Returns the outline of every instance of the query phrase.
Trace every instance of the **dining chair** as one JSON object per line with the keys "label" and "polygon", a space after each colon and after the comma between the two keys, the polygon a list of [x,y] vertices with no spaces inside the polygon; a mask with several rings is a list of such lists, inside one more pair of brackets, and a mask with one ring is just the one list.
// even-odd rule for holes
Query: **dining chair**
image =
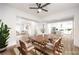
{"label": "dining chair", "polygon": [[18,48],[23,55],[27,55],[28,53],[29,52],[35,47],[29,43],[29,44],[26,43],[21,40],[19,40],[20,46],[19,48]]}
{"label": "dining chair", "polygon": [[58,55],[62,54],[62,49],[61,42],[62,38],[59,38],[54,44],[53,53]]}

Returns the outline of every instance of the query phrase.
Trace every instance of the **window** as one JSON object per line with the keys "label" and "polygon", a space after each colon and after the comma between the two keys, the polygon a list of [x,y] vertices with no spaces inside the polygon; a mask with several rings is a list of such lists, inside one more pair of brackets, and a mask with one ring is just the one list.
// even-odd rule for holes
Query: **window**
{"label": "window", "polygon": [[16,32],[20,33],[24,32],[29,34],[30,35],[34,35],[34,31],[36,23],[33,21],[28,20],[30,19],[25,19],[18,17],[17,16],[16,26],[16,30],[15,28]]}
{"label": "window", "polygon": [[62,33],[67,34],[71,34],[72,32],[73,25],[73,21],[64,21],[60,22],[52,23],[48,24],[49,30],[50,33],[52,30],[52,28],[56,28],[56,30],[61,32]]}

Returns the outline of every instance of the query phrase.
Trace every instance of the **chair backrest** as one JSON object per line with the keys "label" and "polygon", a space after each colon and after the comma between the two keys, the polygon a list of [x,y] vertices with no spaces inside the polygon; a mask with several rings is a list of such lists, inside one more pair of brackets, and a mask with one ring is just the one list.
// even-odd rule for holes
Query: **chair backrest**
{"label": "chair backrest", "polygon": [[55,55],[55,51],[58,49],[59,45],[59,39],[55,41],[54,44],[53,48],[53,52]]}
{"label": "chair backrest", "polygon": [[57,40],[54,44],[55,48],[56,47],[60,46],[58,45],[62,43],[61,42],[62,38],[61,38],[57,39]]}
{"label": "chair backrest", "polygon": [[26,49],[26,46],[24,42],[20,40],[19,39],[20,47],[21,47],[25,49]]}
{"label": "chair backrest", "polygon": [[[55,51],[60,51],[58,50],[61,43],[62,38],[60,38],[54,43],[54,47],[53,52],[55,54],[57,54]],[[57,52],[59,53],[61,52]]]}
{"label": "chair backrest", "polygon": [[62,37],[59,38],[59,43],[61,43],[62,39]]}
{"label": "chair backrest", "polygon": [[54,47],[58,47],[59,46],[59,42],[57,41],[56,40]]}
{"label": "chair backrest", "polygon": [[20,50],[22,54],[27,54],[27,48],[24,42],[20,40],[19,39],[20,46]]}

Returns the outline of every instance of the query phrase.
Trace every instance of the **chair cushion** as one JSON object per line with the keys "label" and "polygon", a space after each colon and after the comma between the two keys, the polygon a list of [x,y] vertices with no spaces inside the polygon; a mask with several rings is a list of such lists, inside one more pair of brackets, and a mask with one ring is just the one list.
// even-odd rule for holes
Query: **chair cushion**
{"label": "chair cushion", "polygon": [[14,53],[17,55],[21,54],[18,48],[16,46],[14,49]]}
{"label": "chair cushion", "polygon": [[35,47],[33,46],[30,47],[26,50],[29,51],[33,49]]}

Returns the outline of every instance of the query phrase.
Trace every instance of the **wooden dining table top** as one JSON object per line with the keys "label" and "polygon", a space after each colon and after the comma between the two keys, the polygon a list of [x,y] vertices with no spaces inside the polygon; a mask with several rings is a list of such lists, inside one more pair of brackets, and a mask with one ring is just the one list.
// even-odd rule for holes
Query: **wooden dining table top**
{"label": "wooden dining table top", "polygon": [[54,35],[48,34],[43,35],[45,36],[42,35],[32,36],[31,39],[37,42],[41,43],[45,42],[49,42],[49,39],[52,39],[53,43],[56,41],[57,41],[58,37],[54,37]]}
{"label": "wooden dining table top", "polygon": [[48,41],[48,35],[43,35],[45,36],[41,35],[37,35],[39,36],[35,36],[31,37],[32,39],[38,42],[44,42]]}

